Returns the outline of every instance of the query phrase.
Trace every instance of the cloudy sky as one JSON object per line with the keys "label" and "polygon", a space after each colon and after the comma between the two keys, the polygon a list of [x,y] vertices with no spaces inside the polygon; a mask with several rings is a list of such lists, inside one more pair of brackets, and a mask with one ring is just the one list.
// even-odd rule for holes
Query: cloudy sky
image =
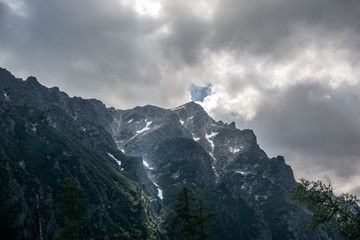
{"label": "cloudy sky", "polygon": [[360,194],[360,2],[356,0],[140,0],[75,0],[71,1],[51,0],[0,0],[0,66],[6,68],[18,77],[36,76],[41,83],[48,87],[57,86],[71,95],[100,99],[108,106],[124,109],[150,104],[168,108],[180,105],[192,99],[202,101],[202,105],[215,120],[235,121],[238,128],[253,128],[261,146],[270,156],[283,155],[295,171],[296,178],[305,177],[311,179],[330,179],[338,192],[350,192]]}

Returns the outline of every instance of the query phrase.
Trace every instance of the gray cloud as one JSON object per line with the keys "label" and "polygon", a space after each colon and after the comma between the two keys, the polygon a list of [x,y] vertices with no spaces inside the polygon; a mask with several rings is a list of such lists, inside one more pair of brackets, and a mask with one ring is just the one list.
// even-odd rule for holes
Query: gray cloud
{"label": "gray cloud", "polygon": [[[307,45],[311,41],[322,36],[328,38],[325,40],[339,36],[338,34],[345,30],[358,33],[360,6],[359,1],[341,1],[337,0],[327,1],[315,1],[307,0],[303,1],[289,0],[265,1],[266,0],[248,1],[225,0],[221,2],[215,16],[214,24],[215,34],[213,34],[212,45],[213,49],[231,49],[235,51],[244,50],[249,51],[254,54],[265,55],[278,59],[285,56],[290,57],[296,55],[298,50]],[[299,30],[305,30],[302,35],[296,34],[297,40],[291,37]],[[314,28],[317,35],[311,35],[314,33],[306,30]]]}
{"label": "gray cloud", "polygon": [[[8,50],[11,54],[11,58],[6,60],[9,65],[21,66],[21,70],[36,76],[50,85],[57,85],[75,95],[100,98],[110,96],[115,95],[110,90],[117,89],[118,97],[123,100],[128,99],[136,101],[135,97],[143,96],[141,90],[158,84],[161,73],[155,55],[151,56],[151,51],[144,43],[147,37],[154,31],[159,24],[156,20],[150,18],[138,16],[134,10],[127,6],[123,6],[115,1],[104,2],[100,1],[77,1],[71,4],[57,1],[32,1],[25,17],[13,15],[8,22],[16,21],[11,29],[1,36],[1,40],[8,46]],[[110,100],[108,104],[121,106],[123,105]],[[140,90],[137,96],[136,87]],[[129,88],[135,90],[129,93]]]}
{"label": "gray cloud", "polygon": [[311,84],[298,84],[289,88],[282,92],[271,93],[259,108],[258,114],[254,120],[258,123],[258,128],[261,128],[261,132],[269,131],[269,135],[278,136],[268,144],[286,144],[287,147],[293,149],[305,149],[308,153],[321,154],[326,154],[330,156],[360,156],[360,149],[355,146],[360,146],[360,95],[358,91],[360,85],[352,86],[341,86],[340,89],[333,89],[328,85],[317,83]]}
{"label": "gray cloud", "polygon": [[239,126],[254,128],[261,145],[270,155],[284,154],[288,161],[295,169],[297,176],[315,179],[328,177],[333,180],[336,186],[341,190],[341,185],[345,185],[352,181],[353,186],[346,188],[351,191],[358,191],[354,188],[359,180],[360,160],[360,109],[360,85],[350,86],[346,84],[334,89],[327,84],[315,83],[302,83],[281,91],[272,91],[264,94],[266,99],[258,109],[258,115],[250,122],[238,122]]}
{"label": "gray cloud", "polygon": [[1,2],[0,3],[0,25],[2,30],[4,27],[4,22],[6,21],[5,17],[7,12],[7,5],[5,3]]}
{"label": "gray cloud", "polygon": [[175,61],[175,64],[193,65],[198,63],[202,56],[202,51],[206,45],[206,39],[210,31],[210,25],[198,15],[191,10],[191,6],[192,4],[185,1],[174,1],[170,2],[167,2],[165,6],[167,20],[171,33],[166,38],[162,39],[165,49],[166,56],[170,57],[170,61]]}

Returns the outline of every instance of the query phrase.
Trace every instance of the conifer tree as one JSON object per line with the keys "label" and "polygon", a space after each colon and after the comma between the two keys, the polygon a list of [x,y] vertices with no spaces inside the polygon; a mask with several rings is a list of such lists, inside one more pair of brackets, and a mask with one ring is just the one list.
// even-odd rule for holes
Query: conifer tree
{"label": "conifer tree", "polygon": [[199,227],[197,237],[196,239],[202,240],[207,239],[209,235],[207,231],[206,233],[207,226],[207,222],[213,217],[217,215],[216,214],[211,212],[206,214],[204,214],[204,206],[201,200],[198,200],[198,211],[196,216],[195,217],[196,221],[196,225]]}
{"label": "conifer tree", "polygon": [[177,230],[179,233],[179,239],[184,240],[204,240],[208,238],[208,233],[206,232],[207,222],[216,215],[213,213],[204,214],[204,207],[202,201],[195,198],[191,190],[187,187],[183,187],[177,196],[177,202],[175,205],[175,211],[176,213],[172,220],[171,226],[173,230]]}
{"label": "conifer tree", "polygon": [[191,240],[195,239],[195,234],[193,206],[192,206],[195,199],[190,189],[186,187],[183,187],[177,196],[177,204],[175,204],[175,210],[176,214],[173,219],[171,224],[172,230],[175,230],[177,227],[180,228],[180,239],[187,239]]}
{"label": "conifer tree", "polygon": [[81,222],[85,216],[85,207],[84,200],[81,196],[80,188],[74,179],[67,177],[64,181],[63,189],[64,191],[61,197],[61,201],[59,205],[58,205],[60,217],[63,221],[64,228],[57,232],[55,238],[57,240],[76,240],[80,239],[79,232],[80,232]]}

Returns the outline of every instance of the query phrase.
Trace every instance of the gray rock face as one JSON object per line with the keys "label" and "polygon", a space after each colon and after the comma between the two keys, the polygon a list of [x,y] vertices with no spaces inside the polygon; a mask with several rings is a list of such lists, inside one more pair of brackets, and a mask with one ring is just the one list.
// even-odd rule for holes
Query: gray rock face
{"label": "gray rock face", "polygon": [[30,77],[25,81],[16,78],[7,71],[0,68],[0,92],[6,106],[13,107],[17,107],[26,105],[36,107],[36,110],[45,111],[44,117],[49,125],[62,132],[73,137],[82,142],[87,146],[100,152],[104,145],[114,147],[116,146],[110,134],[106,129],[112,120],[111,113],[102,102],[94,99],[87,100],[77,97],[70,98],[66,93],[62,92],[56,87],[48,89],[40,84],[35,77]]}
{"label": "gray rock face", "polygon": [[[234,123],[229,124],[214,121],[203,109],[200,105],[191,102],[173,109],[162,109],[152,106],[139,107],[129,110],[116,111],[111,126],[111,133],[117,144],[125,153],[142,157],[147,175],[153,182],[156,187],[162,191],[162,197],[161,201],[164,208],[171,208],[174,201],[174,191],[180,186],[186,184],[198,189],[198,194],[208,198],[209,202],[215,202],[231,213],[220,214],[226,221],[230,221],[239,230],[230,230],[224,225],[218,224],[219,228],[212,235],[226,239],[327,239],[328,237],[310,233],[306,229],[308,214],[288,200],[286,191],[296,185],[292,170],[285,162],[284,157],[269,158],[259,146],[252,130],[243,130],[237,129]],[[242,211],[238,208],[251,209],[252,218],[239,220]],[[251,232],[258,232],[253,237]],[[253,229],[246,232],[244,228]]]}

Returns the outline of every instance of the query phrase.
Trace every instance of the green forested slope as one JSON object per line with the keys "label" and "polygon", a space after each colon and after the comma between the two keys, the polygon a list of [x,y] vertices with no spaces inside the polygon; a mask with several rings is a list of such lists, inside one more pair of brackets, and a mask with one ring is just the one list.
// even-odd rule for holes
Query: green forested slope
{"label": "green forested slope", "polygon": [[[63,224],[59,220],[60,213],[57,206],[61,200],[62,183],[65,177],[73,177],[79,185],[81,192],[86,204],[86,219],[81,220],[83,228],[79,230],[83,239],[148,239],[152,237],[162,239],[161,235],[157,229],[157,225],[147,208],[149,202],[132,172],[140,160],[136,158],[125,157],[118,149],[103,146],[104,153],[111,153],[101,155],[90,150],[76,140],[60,132],[47,124],[43,111],[25,105],[16,107],[3,105],[1,109],[0,128],[0,216],[1,222],[0,239],[39,239],[41,231],[43,239],[52,239],[56,230],[61,228]],[[121,162],[121,166],[112,158],[110,154]]]}

